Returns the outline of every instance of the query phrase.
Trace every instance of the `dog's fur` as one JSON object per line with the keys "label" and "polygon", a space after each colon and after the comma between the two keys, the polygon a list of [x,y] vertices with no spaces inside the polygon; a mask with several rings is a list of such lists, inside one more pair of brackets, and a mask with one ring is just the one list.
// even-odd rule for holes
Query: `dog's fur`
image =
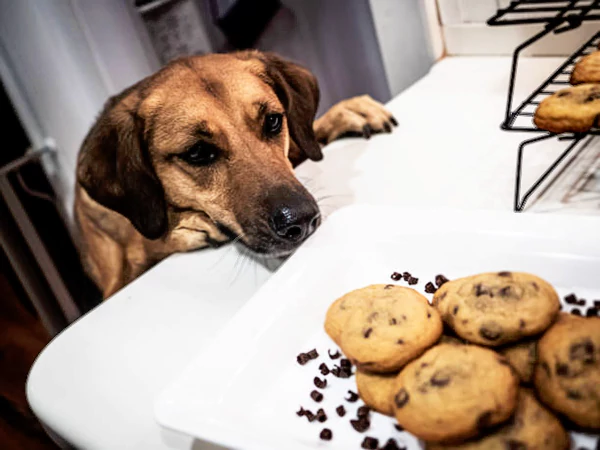
{"label": "dog's fur", "polygon": [[[395,119],[378,103],[364,95],[337,104],[313,124],[319,97],[317,81],[308,70],[271,54],[250,51],[231,54],[216,54],[177,60],[109,100],[83,143],[78,160],[75,215],[81,239],[80,249],[85,267],[106,298],[169,254],[223,244],[235,238],[255,252],[276,255],[289,254],[319,224],[316,214],[305,236],[293,243],[273,233],[272,211],[287,204],[294,215],[319,213],[316,202],[294,176],[293,167],[307,158],[319,161],[322,157],[320,145],[348,133],[370,135],[370,131],[390,131]],[[213,163],[200,166],[189,162],[189,152],[197,148],[216,156]],[[265,117],[281,114],[281,132],[269,135],[266,130]]]}

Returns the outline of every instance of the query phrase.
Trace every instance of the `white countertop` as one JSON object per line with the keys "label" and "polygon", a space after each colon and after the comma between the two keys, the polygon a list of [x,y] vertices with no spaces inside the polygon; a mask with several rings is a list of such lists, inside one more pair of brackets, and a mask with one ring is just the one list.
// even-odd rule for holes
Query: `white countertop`
{"label": "white countertop", "polygon": [[[40,419],[58,434],[77,447],[111,449],[208,449],[217,447],[160,429],[153,419],[153,399],[186,365],[270,275],[270,271],[247,258],[242,258],[236,248],[230,246],[217,250],[205,250],[168,258],[67,329],[51,342],[38,358],[30,374],[26,390],[31,406]],[[353,138],[336,142],[325,149],[325,160],[319,163],[306,163],[298,169],[298,175],[319,200],[325,215],[342,206],[356,203],[439,206],[473,209],[512,210],[517,146],[528,135],[501,131],[510,62],[508,58],[479,58],[447,58],[435,65],[428,75],[389,103],[389,107],[401,124],[392,134],[377,136],[368,141]],[[562,60],[554,58],[534,58],[521,61],[517,95],[519,99],[545,78]],[[550,144],[539,152],[533,152],[525,162],[525,183],[541,173],[557,154]]]}

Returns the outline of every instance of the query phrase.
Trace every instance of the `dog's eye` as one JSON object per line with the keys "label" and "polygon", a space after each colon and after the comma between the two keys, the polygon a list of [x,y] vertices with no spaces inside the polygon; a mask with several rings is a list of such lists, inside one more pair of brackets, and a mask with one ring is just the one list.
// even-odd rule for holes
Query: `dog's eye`
{"label": "dog's eye", "polygon": [[265,120],[264,127],[264,131],[267,136],[273,136],[279,134],[281,131],[283,123],[283,118],[282,114],[275,113],[277,114],[270,114],[266,115]]}
{"label": "dog's eye", "polygon": [[198,143],[192,147],[184,153],[180,154],[180,158],[192,165],[202,166],[210,164],[216,160],[218,156],[218,149],[210,145],[202,143]]}

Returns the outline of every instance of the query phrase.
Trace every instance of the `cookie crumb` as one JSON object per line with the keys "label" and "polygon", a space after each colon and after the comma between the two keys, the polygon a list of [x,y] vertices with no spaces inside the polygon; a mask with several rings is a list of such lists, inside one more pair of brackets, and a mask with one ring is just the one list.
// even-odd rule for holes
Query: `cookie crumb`
{"label": "cookie crumb", "polygon": [[319,436],[320,436],[320,439],[328,441],[332,439],[332,432],[330,429],[326,428],[324,428],[321,432]]}
{"label": "cookie crumb", "polygon": [[339,417],[341,417],[345,416],[346,412],[346,411],[343,405],[339,405],[336,409],[336,413],[337,413]]}
{"label": "cookie crumb", "polygon": [[368,437],[365,437],[361,445],[362,448],[370,450],[376,450],[378,447],[378,439],[367,436]]}
{"label": "cookie crumb", "polygon": [[350,390],[347,391],[349,395],[347,399],[346,397],[345,400],[352,403],[356,402],[359,398],[359,395],[356,393]]}
{"label": "cookie crumb", "polygon": [[425,292],[431,294],[435,293],[438,290],[430,280],[425,286]]}
{"label": "cookie crumb", "polygon": [[331,350],[328,350],[328,354],[330,358],[330,359],[334,360],[340,358],[341,354],[338,349],[333,355],[331,352]]}
{"label": "cookie crumb", "polygon": [[321,402],[323,399],[323,394],[315,390],[313,390],[310,394],[310,395],[313,400],[317,402]]}
{"label": "cookie crumb", "polygon": [[313,381],[315,386],[320,389],[324,389],[327,385],[327,381],[328,380],[324,379],[323,380],[318,377],[315,377]]}

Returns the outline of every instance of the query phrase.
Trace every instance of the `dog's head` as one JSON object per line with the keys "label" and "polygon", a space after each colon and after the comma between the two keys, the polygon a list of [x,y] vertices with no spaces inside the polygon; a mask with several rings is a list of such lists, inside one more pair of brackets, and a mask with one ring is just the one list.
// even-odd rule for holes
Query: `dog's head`
{"label": "dog's head", "polygon": [[141,234],[150,239],[166,238],[173,230],[182,227],[181,216],[196,218],[186,226],[189,232],[202,233],[207,243],[237,238],[256,253],[284,255],[296,248],[319,225],[319,210],[314,199],[295,177],[290,160],[321,159],[322,153],[314,135],[312,126],[318,103],[319,92],[315,78],[304,68],[273,55],[253,51],[226,55],[218,54],[178,60],[108,101],[102,113],[83,143],[78,162],[78,181],[92,199],[126,217]]}

